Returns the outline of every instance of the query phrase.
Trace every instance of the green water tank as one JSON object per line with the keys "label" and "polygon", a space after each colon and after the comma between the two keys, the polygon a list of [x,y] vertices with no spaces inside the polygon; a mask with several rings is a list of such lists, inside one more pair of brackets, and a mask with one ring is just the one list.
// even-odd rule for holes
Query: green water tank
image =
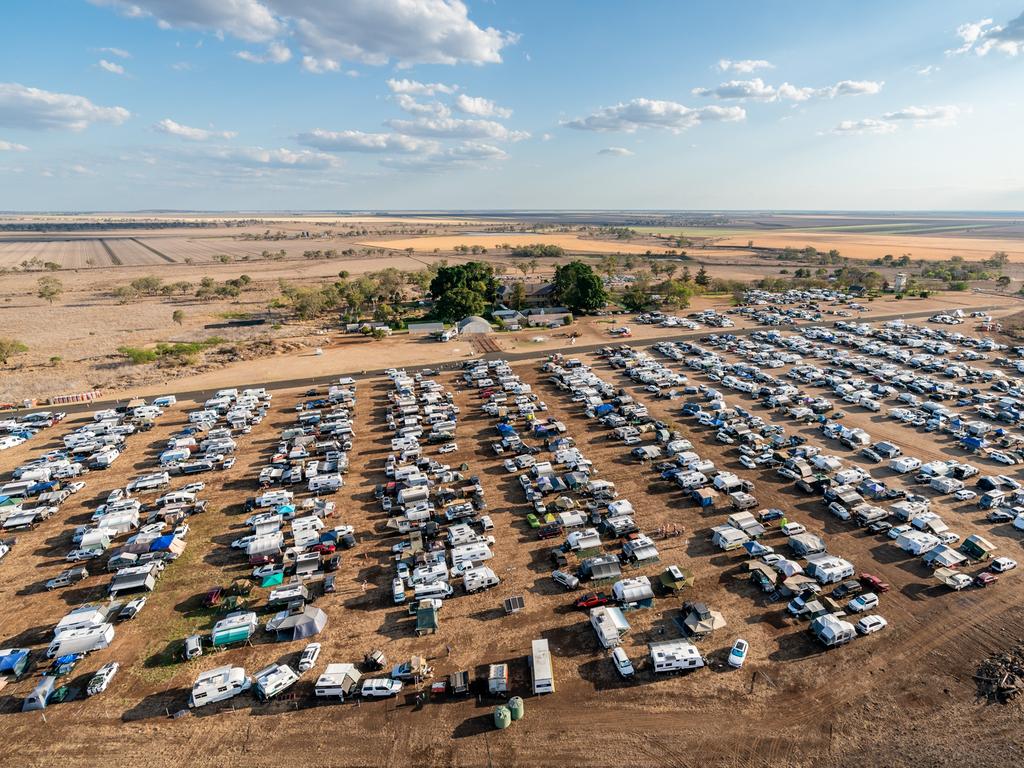
{"label": "green water tank", "polygon": [[499,705],[494,712],[494,719],[495,727],[499,729],[505,729],[510,725],[512,718],[511,712],[507,706]]}
{"label": "green water tank", "polygon": [[508,703],[512,721],[520,720],[524,715],[524,700],[520,697],[516,696],[511,698]]}

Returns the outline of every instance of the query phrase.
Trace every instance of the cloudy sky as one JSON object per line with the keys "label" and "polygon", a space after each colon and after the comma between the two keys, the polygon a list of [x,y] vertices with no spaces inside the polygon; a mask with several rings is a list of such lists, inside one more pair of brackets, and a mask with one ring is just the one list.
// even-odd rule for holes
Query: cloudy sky
{"label": "cloudy sky", "polygon": [[316,210],[534,208],[1024,210],[1024,0],[866,0],[855,2],[703,0],[629,3],[601,0],[147,0],[5,0],[0,15],[8,34],[0,51],[0,210],[275,209]]}

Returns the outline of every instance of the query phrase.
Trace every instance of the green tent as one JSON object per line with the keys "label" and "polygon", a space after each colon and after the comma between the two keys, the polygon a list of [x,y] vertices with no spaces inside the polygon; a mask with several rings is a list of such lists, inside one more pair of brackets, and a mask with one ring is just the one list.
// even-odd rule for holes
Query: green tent
{"label": "green tent", "polygon": [[261,584],[261,587],[270,587],[282,585],[284,576],[283,571],[278,571],[265,576]]}

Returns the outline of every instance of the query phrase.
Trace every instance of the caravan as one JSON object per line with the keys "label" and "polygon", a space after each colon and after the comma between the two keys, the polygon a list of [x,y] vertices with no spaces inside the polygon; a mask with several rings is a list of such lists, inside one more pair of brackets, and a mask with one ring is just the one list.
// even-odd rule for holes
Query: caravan
{"label": "caravan", "polygon": [[252,684],[251,678],[247,677],[243,668],[239,667],[223,666],[209,671],[200,675],[194,683],[189,701],[189,706],[195,708],[209,704],[227,700],[242,693],[250,688]]}
{"label": "caravan", "polygon": [[668,640],[649,643],[649,649],[655,673],[683,671],[705,667],[706,662],[695,645],[685,640]]}
{"label": "caravan", "polygon": [[533,683],[533,692],[535,696],[546,693],[553,693],[555,689],[552,660],[547,639],[532,640],[531,654],[529,659]]}

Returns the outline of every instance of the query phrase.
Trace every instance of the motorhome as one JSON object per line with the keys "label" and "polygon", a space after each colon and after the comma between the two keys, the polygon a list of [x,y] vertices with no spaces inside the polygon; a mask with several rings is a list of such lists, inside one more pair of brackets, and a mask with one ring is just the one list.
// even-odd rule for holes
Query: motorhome
{"label": "motorhome", "polygon": [[467,593],[472,593],[492,587],[497,586],[500,580],[491,568],[483,566],[479,566],[466,570],[463,574],[463,584],[464,588]]}

